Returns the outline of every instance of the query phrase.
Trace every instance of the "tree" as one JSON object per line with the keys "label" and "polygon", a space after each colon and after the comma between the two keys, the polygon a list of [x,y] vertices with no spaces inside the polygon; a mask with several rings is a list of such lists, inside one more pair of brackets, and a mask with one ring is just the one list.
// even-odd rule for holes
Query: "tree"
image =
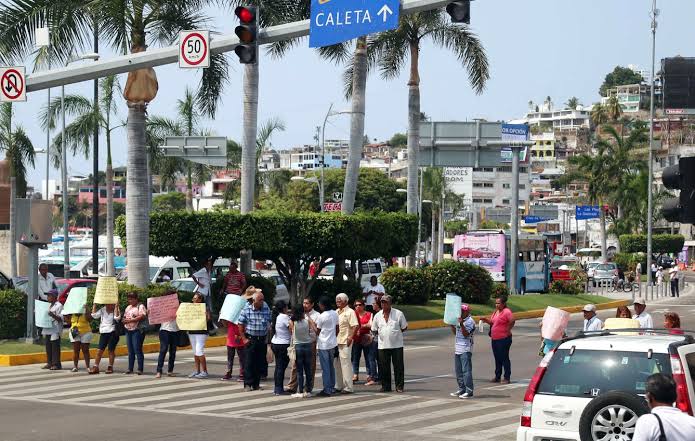
{"label": "tree", "polygon": [[165,212],[186,210],[187,203],[185,194],[178,192],[172,192],[155,196],[153,199],[153,204],[152,208],[153,212]]}
{"label": "tree", "polygon": [[581,105],[581,104],[578,98],[574,96],[571,96],[565,104],[567,108],[574,110],[579,106]]}
{"label": "tree", "polygon": [[[356,193],[355,210],[360,211],[382,211],[389,212],[402,211],[404,204],[404,197],[396,190],[401,187],[397,182],[387,177],[383,172],[374,169],[360,168]],[[343,189],[346,176],[345,170],[339,169],[330,169],[325,171],[325,191],[326,195],[330,195],[335,192],[339,192]]]}
{"label": "tree", "polygon": [[25,198],[26,194],[26,169],[27,165],[34,167],[35,154],[33,145],[22,126],[13,126],[13,107],[11,102],[2,102],[0,106],[0,150],[4,151],[6,160],[9,166],[10,176],[10,259],[10,265],[11,277],[17,277],[16,232],[16,214],[15,201],[17,197]]}
{"label": "tree", "polygon": [[[265,151],[270,145],[270,140],[276,132],[281,132],[286,130],[285,123],[280,119],[275,117],[266,121],[259,130],[256,142],[256,149],[257,169],[260,164]],[[256,190],[255,200],[257,201],[260,195],[261,190],[269,184],[268,180],[269,178],[267,170],[265,173],[256,173],[256,177],[255,192]]]}
{"label": "tree", "polygon": [[607,108],[600,103],[596,103],[593,107],[590,113],[590,117],[592,122],[596,128],[600,127],[608,121],[608,115]]}
{"label": "tree", "polygon": [[610,89],[622,85],[639,84],[643,82],[644,78],[638,73],[629,68],[620,66],[616,66],[613,71],[607,74],[599,90],[599,94],[604,97],[608,96]]}
{"label": "tree", "polygon": [[389,145],[392,147],[399,148],[406,147],[407,145],[407,135],[402,133],[396,133],[391,137],[389,141]]}
{"label": "tree", "polygon": [[616,96],[611,96],[608,100],[605,106],[608,119],[613,123],[617,123],[621,116],[623,111],[621,106]]}

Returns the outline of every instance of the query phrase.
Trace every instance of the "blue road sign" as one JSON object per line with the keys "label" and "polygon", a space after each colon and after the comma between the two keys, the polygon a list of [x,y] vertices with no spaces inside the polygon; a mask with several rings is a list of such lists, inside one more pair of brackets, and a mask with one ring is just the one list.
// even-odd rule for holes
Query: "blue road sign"
{"label": "blue road sign", "polygon": [[575,215],[577,220],[586,220],[590,219],[599,218],[600,216],[599,206],[576,206]]}
{"label": "blue road sign", "polygon": [[400,7],[400,0],[311,0],[311,13],[309,47],[316,47],[328,46],[354,39],[361,36],[373,33],[394,29],[398,26]]}
{"label": "blue road sign", "polygon": [[524,222],[527,224],[543,222],[550,220],[551,220],[551,218],[542,216],[524,216]]}

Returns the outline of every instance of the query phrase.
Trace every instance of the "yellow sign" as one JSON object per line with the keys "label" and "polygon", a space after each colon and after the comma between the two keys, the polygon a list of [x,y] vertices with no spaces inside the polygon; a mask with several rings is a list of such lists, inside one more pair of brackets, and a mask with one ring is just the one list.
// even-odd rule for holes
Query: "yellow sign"
{"label": "yellow sign", "polygon": [[176,321],[180,330],[188,331],[207,330],[206,311],[204,303],[181,303],[178,308],[176,315]]}
{"label": "yellow sign", "polygon": [[[634,319],[622,318],[608,318],[604,323],[604,330],[623,329],[640,329],[640,322]],[[639,335],[639,332],[614,332],[615,334],[620,335]]]}
{"label": "yellow sign", "polygon": [[102,305],[118,303],[118,285],[115,277],[99,277],[97,284],[95,295],[93,303]]}

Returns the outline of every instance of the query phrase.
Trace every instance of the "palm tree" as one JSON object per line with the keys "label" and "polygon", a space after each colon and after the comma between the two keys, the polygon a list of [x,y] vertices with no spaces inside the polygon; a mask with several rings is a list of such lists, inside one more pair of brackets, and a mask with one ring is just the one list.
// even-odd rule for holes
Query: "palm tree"
{"label": "palm tree", "polygon": [[574,96],[570,98],[569,98],[565,105],[566,105],[567,108],[574,110],[579,106],[581,105],[581,104],[578,98]]}
{"label": "palm tree", "polygon": [[607,108],[600,103],[596,103],[593,107],[590,113],[590,117],[593,124],[596,129],[597,129],[607,122],[608,120]]}
{"label": "palm tree", "polygon": [[19,126],[13,127],[13,107],[11,102],[2,102],[0,106],[0,150],[5,151],[5,160],[9,163],[10,173],[10,244],[11,277],[17,277],[16,232],[15,198],[26,196],[26,165],[33,167],[35,158],[34,147],[23,128]]}
{"label": "palm tree", "polygon": [[616,96],[611,96],[608,100],[605,106],[606,108],[606,115],[610,121],[614,123],[618,121],[623,112],[622,107],[619,102]]}
{"label": "palm tree", "polygon": [[[259,167],[262,161],[262,157],[266,149],[270,144],[270,140],[275,133],[285,131],[286,129],[285,123],[279,118],[275,117],[268,120],[260,127],[256,141],[256,151],[257,167]],[[257,201],[262,189],[266,187],[269,182],[269,171],[256,174],[255,193],[255,200]]]}

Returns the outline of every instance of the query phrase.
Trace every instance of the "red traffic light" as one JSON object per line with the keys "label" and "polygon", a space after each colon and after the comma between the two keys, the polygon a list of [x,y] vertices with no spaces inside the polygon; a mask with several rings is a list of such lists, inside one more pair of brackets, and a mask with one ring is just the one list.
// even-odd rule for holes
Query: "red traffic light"
{"label": "red traffic light", "polygon": [[235,15],[239,18],[240,22],[244,24],[252,22],[256,16],[254,8],[240,6],[235,9]]}

